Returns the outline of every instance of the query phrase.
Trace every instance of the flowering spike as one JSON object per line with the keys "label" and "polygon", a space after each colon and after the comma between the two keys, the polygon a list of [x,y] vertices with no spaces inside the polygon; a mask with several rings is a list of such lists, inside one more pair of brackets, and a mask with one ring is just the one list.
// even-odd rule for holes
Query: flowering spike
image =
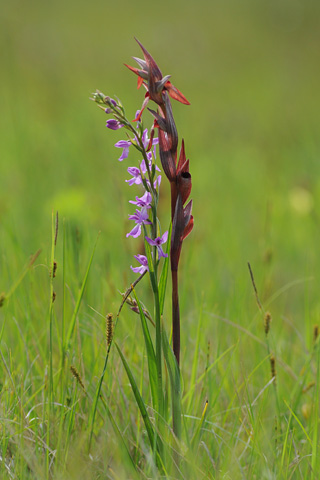
{"label": "flowering spike", "polygon": [[[115,146],[123,149],[119,161],[127,158],[131,144],[144,155],[139,167],[129,167],[128,171],[132,178],[126,181],[131,185],[142,185],[146,191],[141,197],[137,197],[129,202],[139,207],[134,214],[128,217],[135,222],[133,229],[126,236],[138,237],[144,231],[145,240],[157,250],[157,258],[153,258],[152,262],[156,265],[161,257],[166,256],[161,245],[166,242],[168,237],[168,232],[163,233],[162,237],[157,237],[157,217],[158,189],[162,177],[156,173],[158,169],[155,162],[156,152],[156,144],[159,143],[159,153],[162,166],[171,186],[171,208],[172,230],[170,250],[172,281],[172,341],[174,354],[179,366],[180,348],[180,318],[178,284],[178,272],[179,260],[183,241],[193,228],[192,201],[184,206],[190,194],[192,183],[189,171],[189,162],[186,158],[183,140],[181,146],[178,163],[177,162],[178,134],[173,115],[170,97],[188,106],[189,101],[170,81],[170,75],[163,76],[157,64],[151,55],[138,40],[136,40],[142,50],[144,59],[133,57],[139,67],[124,65],[138,77],[137,84],[138,88],[144,87],[146,91],[141,110],[137,112],[135,117],[136,129],[126,118],[124,109],[119,101],[116,102],[98,91],[93,96],[93,100],[108,114],[113,114],[114,118],[107,121],[107,127],[116,130],[123,127],[131,132],[126,140],[120,140]],[[148,136],[148,130],[143,130],[141,119],[144,110],[151,99],[158,105],[158,109],[153,110],[149,109],[154,118],[153,125],[150,131],[150,140]],[[143,276],[149,267],[147,258],[143,255],[135,255],[136,260],[141,264],[137,267],[131,267],[133,271],[139,273]],[[158,138],[154,138],[154,129],[158,127]],[[173,430],[177,434],[178,430],[173,419]],[[160,324],[160,319],[158,314],[156,321],[157,329]],[[148,219],[152,210],[152,222]],[[151,232],[150,238],[146,236],[147,231]]]}

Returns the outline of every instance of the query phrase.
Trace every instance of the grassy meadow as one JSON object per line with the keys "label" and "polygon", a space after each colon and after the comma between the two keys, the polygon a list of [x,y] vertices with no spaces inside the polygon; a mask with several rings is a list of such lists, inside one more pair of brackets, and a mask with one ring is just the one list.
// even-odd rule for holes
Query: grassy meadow
{"label": "grassy meadow", "polygon": [[[12,0],[1,3],[0,18],[1,61],[0,108],[0,478],[78,480],[156,478],[209,479],[320,479],[319,403],[320,357],[318,334],[320,326],[320,186],[319,85],[320,3],[312,0],[180,1],[149,2],[61,1],[49,2]],[[106,358],[106,314],[117,313],[123,293],[138,276],[129,269],[142,245],[125,235],[132,228],[127,215],[133,211],[128,201],[140,192],[127,185],[127,168],[141,160],[135,151],[123,164],[117,161],[120,151],[113,146],[124,134],[105,129],[106,117],[89,98],[96,89],[120,98],[131,118],[144,100],[142,91],[136,89],[136,77],[122,65],[134,63],[130,56],[141,56],[134,35],[148,48],[162,70],[192,103],[188,106],[172,103],[180,139],[184,137],[192,175],[194,230],[184,243],[180,266],[181,356],[183,431],[179,449],[168,435],[172,457],[164,471],[156,470],[141,416],[119,353],[112,346],[93,422],[94,405]],[[149,414],[153,421],[144,339],[139,316],[124,305],[114,336],[134,375]],[[159,211],[163,227],[170,224],[170,189],[163,175]],[[150,283],[146,276],[135,291],[148,310],[153,311]],[[165,329],[170,333],[170,282],[164,312]],[[265,312],[272,314],[269,335],[265,335]],[[253,271],[257,295],[250,277],[248,261]],[[153,121],[146,111],[144,120],[147,127]],[[58,236],[55,223],[56,211],[59,215]],[[51,271],[54,260],[57,264],[54,278]]]}

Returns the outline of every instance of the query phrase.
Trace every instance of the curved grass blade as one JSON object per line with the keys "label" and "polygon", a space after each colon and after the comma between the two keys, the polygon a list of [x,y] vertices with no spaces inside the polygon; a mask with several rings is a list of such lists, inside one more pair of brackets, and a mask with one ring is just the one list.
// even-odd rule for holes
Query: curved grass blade
{"label": "curved grass blade", "polygon": [[154,348],[145,316],[139,300],[134,289],[133,288],[133,293],[138,306],[144,338],[146,347],[148,363],[149,377],[151,391],[153,403],[155,410],[159,411],[159,402],[157,388],[157,369],[156,358]]}
{"label": "curved grass blade", "polygon": [[80,307],[84,292],[88,278],[89,273],[93,259],[96,247],[100,233],[99,233],[96,240],[88,265],[83,281],[81,287],[77,300],[75,308],[72,317],[67,334],[65,340],[65,346],[64,351],[66,351],[69,346],[70,341],[72,336],[76,320]]}
{"label": "curved grass blade", "polygon": [[179,367],[177,363],[176,358],[170,345],[168,339],[167,335],[164,329],[162,329],[162,338],[163,352],[164,356],[167,366],[169,374],[171,386],[172,394],[172,404],[173,426],[173,430],[177,438],[180,439],[181,437],[181,380]]}
{"label": "curved grass blade", "polygon": [[133,391],[135,398],[137,404],[143,419],[146,429],[150,444],[152,450],[154,450],[155,442],[155,436],[153,428],[148,414],[146,408],[145,404],[141,396],[133,375],[127,362],[117,343],[114,343],[117,349],[125,369]]}
{"label": "curved grass blade", "polygon": [[191,446],[192,450],[196,450],[197,446],[198,446],[201,439],[202,429],[204,423],[206,418],[208,405],[208,400],[206,400],[205,406],[199,423],[195,431],[195,432],[191,441]]}
{"label": "curved grass blade", "polygon": [[119,441],[119,444],[123,447],[120,451],[124,451],[128,460],[130,466],[132,470],[132,472],[138,480],[136,466],[131,455],[127,446],[124,438],[107,404],[102,396],[100,398],[106,410],[109,419],[112,425],[115,434]]}

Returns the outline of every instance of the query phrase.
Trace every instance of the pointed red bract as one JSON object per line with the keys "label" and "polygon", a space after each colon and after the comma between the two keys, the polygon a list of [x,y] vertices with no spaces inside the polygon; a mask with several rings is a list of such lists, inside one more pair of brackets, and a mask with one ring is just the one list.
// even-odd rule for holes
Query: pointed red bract
{"label": "pointed red bract", "polygon": [[194,225],[193,216],[191,215],[190,219],[187,225],[184,230],[183,235],[183,240],[190,234],[192,230]]}
{"label": "pointed red bract", "polygon": [[172,98],[186,105],[190,105],[190,103],[182,93],[173,85],[172,85],[170,81],[167,81],[165,85],[165,88],[168,92],[171,98]]}
{"label": "pointed red bract", "polygon": [[145,60],[147,64],[149,71],[150,76],[152,74],[153,79],[157,81],[161,80],[162,76],[162,74],[158,66],[151,55],[140,42],[136,39],[136,40],[143,52]]}

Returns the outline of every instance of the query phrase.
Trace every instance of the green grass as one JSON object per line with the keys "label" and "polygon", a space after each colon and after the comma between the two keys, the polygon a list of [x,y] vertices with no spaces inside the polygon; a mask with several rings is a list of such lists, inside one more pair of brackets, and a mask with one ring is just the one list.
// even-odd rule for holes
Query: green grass
{"label": "green grass", "polygon": [[[318,2],[201,1],[196,4],[190,1],[163,2],[160,9],[147,3],[63,2],[8,2],[2,6],[0,25],[2,53],[0,140],[0,290],[5,296],[0,312],[0,477],[26,479],[100,479],[157,478],[156,459],[150,454],[149,439],[121,358],[113,344],[97,398],[106,358],[105,319],[107,312],[117,313],[123,293],[136,278],[129,268],[138,245],[124,236],[130,228],[127,218],[132,191],[125,183],[127,166],[140,158],[134,154],[126,165],[117,162],[118,151],[112,146],[122,135],[105,130],[105,117],[88,98],[96,88],[120,98],[132,116],[142,102],[142,92],[135,90],[136,80],[122,65],[139,53],[132,36],[138,37],[153,55],[164,72],[192,103],[190,107],[173,104],[179,135],[185,139],[193,181],[195,229],[182,248],[180,298],[181,309],[182,439],[178,448],[168,426],[163,426],[168,477],[192,479],[317,479],[319,468],[319,348],[313,337],[314,325],[319,324],[319,220],[320,202],[318,113],[320,68],[318,58],[320,8]],[[115,340],[133,375],[152,425],[156,423],[149,383],[147,354],[139,316],[124,306],[116,326]],[[272,314],[271,332],[265,337],[262,312],[258,309],[246,262],[251,263],[261,305]],[[163,180],[159,209],[163,225],[169,224],[169,188]],[[151,287],[147,277],[134,288],[139,299],[152,311]],[[52,213],[59,211],[58,244],[54,245]],[[165,331],[170,332],[170,300],[164,304]],[[270,353],[275,359],[276,381],[271,381]],[[85,391],[69,369],[73,365],[80,374]],[[55,279],[51,275],[53,258],[58,263]],[[180,455],[179,473],[172,460]],[[164,369],[164,380],[170,385],[169,373]],[[90,452],[88,446],[95,411]],[[153,339],[155,330],[148,324]],[[31,258],[41,248],[39,257]]]}

